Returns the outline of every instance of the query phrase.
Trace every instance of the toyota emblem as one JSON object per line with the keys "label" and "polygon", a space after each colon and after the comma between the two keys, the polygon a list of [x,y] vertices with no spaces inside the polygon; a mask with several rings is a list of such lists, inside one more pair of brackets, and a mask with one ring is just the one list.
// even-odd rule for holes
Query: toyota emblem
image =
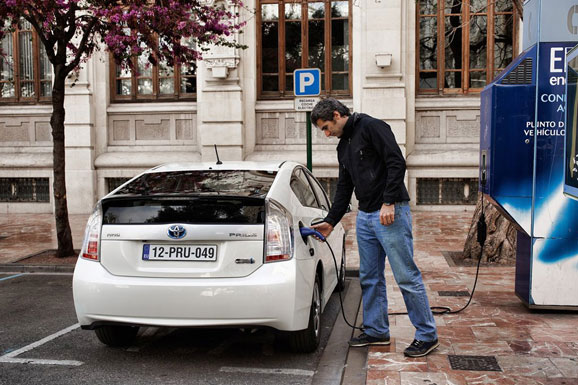
{"label": "toyota emblem", "polygon": [[186,234],[186,230],[183,226],[179,225],[173,225],[168,228],[168,236],[173,239],[179,239],[183,238]]}

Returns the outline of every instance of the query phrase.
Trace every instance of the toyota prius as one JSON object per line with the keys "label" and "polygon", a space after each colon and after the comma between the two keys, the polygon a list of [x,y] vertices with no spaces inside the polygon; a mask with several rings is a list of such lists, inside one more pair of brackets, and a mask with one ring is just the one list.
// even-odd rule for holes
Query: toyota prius
{"label": "toyota prius", "polygon": [[112,346],[129,345],[136,337],[140,327],[270,327],[287,333],[290,347],[295,351],[308,352],[316,349],[320,340],[321,314],[333,291],[343,287],[345,275],[345,242],[343,226],[337,225],[326,244],[300,234],[300,229],[322,220],[330,209],[330,201],[316,178],[302,165],[292,162],[274,163],[230,162],[222,164],[168,164],[151,169],[130,180],[100,200],[87,223],[84,242],[75,268],[73,282],[74,304],[81,328],[94,330],[100,342]]}

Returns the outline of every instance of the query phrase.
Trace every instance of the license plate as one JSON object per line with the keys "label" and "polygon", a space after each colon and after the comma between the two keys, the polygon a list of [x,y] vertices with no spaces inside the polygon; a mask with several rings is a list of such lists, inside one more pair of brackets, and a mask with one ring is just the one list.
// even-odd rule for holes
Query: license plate
{"label": "license plate", "polygon": [[168,245],[144,244],[142,259],[145,260],[155,260],[178,261],[217,261],[217,245]]}

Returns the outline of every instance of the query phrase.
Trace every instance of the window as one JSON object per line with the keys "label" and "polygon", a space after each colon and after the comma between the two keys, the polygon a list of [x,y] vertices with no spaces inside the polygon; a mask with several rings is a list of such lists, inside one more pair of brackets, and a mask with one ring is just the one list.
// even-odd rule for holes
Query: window
{"label": "window", "polygon": [[419,94],[459,94],[478,93],[502,70],[512,61],[517,48],[518,7],[513,3],[518,0],[419,0],[417,20],[417,89]]}
{"label": "window", "polygon": [[114,63],[114,59],[111,57],[112,68],[111,75],[111,90],[112,100],[118,102],[143,101],[156,101],[195,100],[197,90],[196,79],[196,63],[176,65],[172,67],[161,61],[154,65],[150,64],[146,54],[143,54],[133,60],[135,71],[120,66]]}
{"label": "window", "polygon": [[321,83],[322,95],[349,95],[351,87],[351,22],[350,1],[308,0],[260,0],[258,6],[258,88],[260,98],[274,98],[293,97],[293,70],[301,68],[319,68],[321,72]]}
{"label": "window", "polygon": [[308,207],[318,207],[317,201],[305,174],[302,169],[299,168],[294,171],[290,183],[291,188],[295,194],[302,205]]}
{"label": "window", "polygon": [[318,182],[310,175],[309,174],[308,178],[316,196],[319,203],[318,207],[328,212],[330,208],[330,204],[328,200],[327,196],[325,192]]}
{"label": "window", "polygon": [[16,26],[15,32],[6,34],[0,43],[4,56],[0,56],[0,103],[27,103],[50,102],[52,87],[52,69],[44,48],[31,24],[26,21],[22,21],[20,26]]}

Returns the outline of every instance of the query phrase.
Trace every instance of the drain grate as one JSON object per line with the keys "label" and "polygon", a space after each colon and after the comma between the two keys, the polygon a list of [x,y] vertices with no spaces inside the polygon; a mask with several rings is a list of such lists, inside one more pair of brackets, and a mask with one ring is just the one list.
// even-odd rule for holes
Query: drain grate
{"label": "drain grate", "polygon": [[495,357],[493,356],[478,356],[456,355],[448,355],[451,367],[454,370],[483,371],[502,371]]}
{"label": "drain grate", "polygon": [[438,295],[441,296],[446,296],[465,297],[469,297],[470,295],[471,294],[467,291],[438,291]]}

